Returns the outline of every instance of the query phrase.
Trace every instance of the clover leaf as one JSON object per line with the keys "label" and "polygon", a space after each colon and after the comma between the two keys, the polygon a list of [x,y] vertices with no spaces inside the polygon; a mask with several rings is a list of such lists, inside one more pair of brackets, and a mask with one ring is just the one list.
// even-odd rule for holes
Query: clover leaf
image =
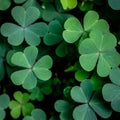
{"label": "clover leaf", "polygon": [[44,95],[49,95],[52,91],[50,79],[49,81],[43,82],[38,83],[38,86],[28,91],[30,91],[31,92],[30,97],[31,100],[35,100],[42,101],[44,99]]}
{"label": "clover leaf", "polygon": [[19,118],[21,114],[24,116],[29,115],[34,108],[34,105],[33,104],[29,102],[29,94],[25,93],[23,93],[20,91],[16,91],[14,94],[14,99],[16,100],[11,100],[9,104],[9,108],[11,109],[11,113],[10,111],[11,116],[15,119]]}
{"label": "clover leaf", "polygon": [[82,82],[80,87],[78,86],[74,86],[71,90],[71,96],[74,101],[78,103],[83,103],[79,105],[74,108],[73,112],[73,116],[74,120],[97,120],[97,118],[95,114],[95,112],[100,116],[103,118],[107,118],[110,117],[110,116],[112,112],[111,110],[107,108],[100,98],[98,98],[100,94],[96,93],[93,96],[93,87],[92,83],[88,80],[86,80]]}
{"label": "clover leaf", "polygon": [[78,19],[74,17],[69,17],[71,18],[68,18],[64,25],[65,31],[63,31],[63,37],[65,41],[69,43],[73,43],[78,40],[81,35],[82,35],[83,31],[83,30],[82,26]]}
{"label": "clover leaf", "polygon": [[111,102],[111,106],[113,109],[114,110],[118,112],[120,112],[120,68],[113,68],[111,71],[109,76],[112,83],[108,83],[103,86],[102,92],[103,96],[106,101]]}
{"label": "clover leaf", "polygon": [[108,3],[111,8],[115,10],[120,10],[120,0],[108,0]]}
{"label": "clover leaf", "polygon": [[54,20],[50,22],[48,26],[49,28],[48,32],[44,37],[44,43],[47,45],[54,45],[58,43],[62,40],[63,40],[62,36],[62,32],[63,30],[62,26],[58,20]]}
{"label": "clover leaf", "polygon": [[73,105],[68,102],[64,100],[57,100],[54,105],[56,111],[61,113],[59,114],[61,115],[59,115],[61,120],[72,120],[72,113]]}
{"label": "clover leaf", "polygon": [[4,120],[4,119],[6,115],[6,113],[4,109],[6,109],[8,107],[10,100],[9,96],[7,94],[3,94],[1,95],[0,96],[0,120]]}
{"label": "clover leaf", "polygon": [[50,56],[48,55],[46,55],[42,57],[36,62],[37,57],[38,53],[38,49],[37,48],[33,46],[28,46],[30,47],[25,48],[23,52],[18,52],[14,53],[11,59],[11,60],[14,65],[24,68],[21,70],[19,70],[12,73],[11,78],[12,82],[16,85],[22,85],[23,87],[23,88],[27,89],[31,89],[35,87],[36,87],[37,81],[37,79],[43,80],[44,81],[49,80],[52,75],[51,71],[49,70],[52,66],[52,60]]}
{"label": "clover leaf", "polygon": [[77,5],[77,0],[60,0],[61,3],[64,9],[69,9],[67,8],[71,9],[75,8]]}
{"label": "clover leaf", "polygon": [[25,10],[26,9],[20,6],[17,6],[13,8],[11,13],[14,19],[19,25],[18,25],[11,23],[4,23],[1,27],[1,33],[3,36],[8,37],[8,43],[14,46],[17,46],[23,43],[24,39],[25,39],[25,40],[29,45],[33,45],[35,46],[40,44],[40,37],[43,37],[47,32],[48,27],[47,26],[45,23],[41,22],[40,22],[33,24],[40,16],[40,11],[35,7],[29,7],[29,8]]}
{"label": "clover leaf", "polygon": [[9,0],[3,0],[5,1],[1,0],[0,1],[0,10],[4,11],[5,10],[6,10],[10,7],[11,3],[11,1]]}
{"label": "clover leaf", "polygon": [[22,120],[47,120],[47,118],[45,112],[41,109],[35,109],[31,112],[31,116],[27,116]]}
{"label": "clover leaf", "polygon": [[114,67],[118,66],[120,63],[120,55],[115,49],[117,42],[117,41],[114,35],[110,33],[105,33],[104,35],[101,31],[95,30],[90,32],[90,38],[86,38],[86,39],[82,41],[79,47],[79,53],[81,54],[79,60],[80,64],[86,71],[90,71],[94,69],[97,64],[97,72],[99,76],[104,77],[108,75],[109,75],[111,68]]}

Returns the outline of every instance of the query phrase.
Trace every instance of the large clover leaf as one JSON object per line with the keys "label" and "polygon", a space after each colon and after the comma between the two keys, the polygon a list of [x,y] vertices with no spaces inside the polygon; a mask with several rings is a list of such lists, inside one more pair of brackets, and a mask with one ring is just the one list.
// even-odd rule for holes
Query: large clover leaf
{"label": "large clover leaf", "polygon": [[104,77],[108,75],[109,75],[109,73],[112,67],[115,67],[119,65],[120,63],[120,57],[119,53],[114,50],[116,49],[114,49],[117,43],[117,41],[114,35],[110,33],[103,34],[101,31],[97,31],[95,30],[90,33],[90,38],[84,39],[86,40],[82,41],[79,47],[79,52],[81,55],[79,59],[79,61],[81,65],[86,71],[90,71],[94,69],[97,63],[97,71],[98,75]]}
{"label": "large clover leaf", "polygon": [[45,112],[41,109],[35,109],[31,112],[31,116],[27,116],[22,120],[47,120],[47,118]]}
{"label": "large clover leaf", "polygon": [[119,68],[115,68],[111,70],[110,75],[110,79],[112,83],[108,83],[103,86],[102,92],[103,96],[106,101],[111,102],[111,106],[115,111],[120,112],[120,69]]}
{"label": "large clover leaf", "polygon": [[47,32],[48,28],[46,24],[42,22],[37,23],[33,24],[31,23],[33,23],[40,17],[40,13],[38,9],[35,7],[29,7],[29,8],[25,10],[23,7],[19,6],[12,8],[12,12],[11,12],[14,19],[19,25],[18,25],[11,23],[4,23],[1,27],[1,34],[6,37],[8,37],[8,40],[9,44],[16,46],[21,45],[24,40],[25,38],[25,40],[29,45],[33,45],[35,46],[40,44],[40,37],[43,37]]}
{"label": "large clover leaf", "polygon": [[33,46],[28,46],[30,47],[25,48],[24,52],[18,52],[14,53],[11,59],[12,63],[15,65],[20,66],[18,67],[23,67],[24,69],[17,71],[13,73],[12,72],[11,79],[12,80],[14,84],[18,85],[22,85],[23,87],[23,88],[27,89],[31,89],[35,87],[37,83],[37,78],[44,81],[49,80],[52,74],[50,70],[49,70],[52,66],[52,60],[50,56],[46,55],[41,58],[36,62],[37,54],[38,54],[38,50],[37,48]]}
{"label": "large clover leaf", "polygon": [[81,24],[77,18],[73,17],[69,18],[66,22],[65,21],[64,28],[67,30],[63,31],[63,37],[65,41],[69,43],[73,43],[78,40],[81,35],[82,35],[83,31],[82,25]]}
{"label": "large clover leaf", "polygon": [[87,80],[86,80],[82,82],[80,87],[78,86],[74,86],[71,90],[71,96],[74,101],[79,103],[83,103],[82,104],[75,107],[73,111],[73,116],[74,120],[97,120],[97,118],[95,114],[95,112],[100,116],[103,118],[108,118],[111,114],[112,113],[111,110],[108,109],[105,105],[100,99],[98,95],[98,93],[95,93],[92,97],[93,91],[93,86],[91,82]]}
{"label": "large clover leaf", "polygon": [[3,94],[1,95],[0,96],[0,120],[4,120],[5,116],[6,116],[6,112],[3,110],[6,109],[8,107],[10,100],[9,96],[7,94]]}
{"label": "large clover leaf", "polygon": [[9,108],[11,109],[11,113],[10,111],[11,116],[15,119],[19,118],[22,112],[23,117],[24,116],[29,115],[34,108],[34,105],[32,103],[28,102],[29,100],[29,94],[25,93],[21,93],[20,91],[16,91],[14,94],[14,96],[15,100],[11,100],[9,104]]}

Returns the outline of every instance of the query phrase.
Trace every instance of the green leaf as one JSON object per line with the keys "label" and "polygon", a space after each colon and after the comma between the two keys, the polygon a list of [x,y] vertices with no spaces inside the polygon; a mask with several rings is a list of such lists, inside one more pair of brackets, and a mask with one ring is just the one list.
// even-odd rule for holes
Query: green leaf
{"label": "green leaf", "polygon": [[9,107],[11,110],[10,115],[11,113],[11,116],[15,119],[19,118],[19,117],[21,113],[21,107],[19,103],[13,100],[11,102],[10,100]]}
{"label": "green leaf", "polygon": [[26,27],[34,22],[39,18],[40,14],[39,10],[38,9],[34,7],[29,7],[26,11],[23,7],[19,6],[17,6],[13,8],[12,11],[12,15],[16,22],[23,27]]}
{"label": "green leaf", "polygon": [[63,37],[65,41],[69,43],[73,43],[79,39],[83,32],[83,29],[81,24],[77,18],[73,17],[69,18],[68,18],[65,23],[64,26],[65,30],[63,32]]}
{"label": "green leaf", "polygon": [[43,3],[42,10],[42,16],[43,20],[47,21],[48,22],[49,22],[56,18],[59,14],[55,9],[53,5],[51,4],[45,3],[44,5]]}
{"label": "green leaf", "polygon": [[29,94],[25,93],[23,93],[20,91],[16,91],[14,94],[14,96],[15,100],[10,101],[9,106],[9,107],[11,111],[11,115],[14,119],[18,119],[20,116],[22,112],[23,117],[24,116],[29,115],[34,108],[34,105],[33,104],[29,102]]}
{"label": "green leaf", "polygon": [[97,64],[97,72],[99,76],[104,77],[108,75],[109,75],[110,71],[111,68],[113,67],[117,67],[120,63],[120,56],[118,52],[116,50],[115,52],[116,42],[117,42],[115,37],[114,35],[110,33],[106,33],[104,34],[100,31],[98,31],[94,30],[90,32],[90,38],[87,38],[81,42],[79,47],[79,51],[81,55],[79,59],[79,61],[81,65],[86,71],[90,71],[94,69]]}
{"label": "green leaf", "polygon": [[[30,68],[31,66],[28,61],[24,53],[20,52],[18,52],[14,54],[13,55],[11,59],[11,62],[16,65],[22,67],[26,68]],[[18,59],[19,58],[21,59]]]}
{"label": "green leaf", "polygon": [[112,112],[112,110],[107,107],[105,103],[105,102],[102,101],[99,96],[99,93],[98,93],[94,94],[94,95],[91,99],[89,103],[89,104],[96,113],[103,118],[109,118],[111,116]]}
{"label": "green leaf", "polygon": [[90,109],[89,105],[85,104],[81,105],[80,105],[75,108],[73,112],[73,116],[74,120],[97,120],[97,118],[95,114],[91,108]]}
{"label": "green leaf", "polygon": [[20,4],[25,2],[27,0],[14,0],[15,3]]}
{"label": "green leaf", "polygon": [[62,100],[57,100],[54,105],[55,108],[57,112],[60,112],[60,119],[63,120],[64,119],[65,120],[69,120],[67,119],[72,120],[72,113],[73,105],[66,101]]}
{"label": "green leaf", "polygon": [[11,4],[11,1],[9,0],[3,0],[5,1],[1,0],[0,1],[0,10],[4,11],[5,10],[9,8]]}
{"label": "green leaf", "polygon": [[111,81],[115,84],[120,86],[120,68],[113,68],[111,71],[109,76]]}
{"label": "green leaf", "polygon": [[47,45],[54,45],[58,43],[62,40],[63,40],[62,35],[62,31],[63,29],[59,21],[55,20],[53,21],[51,21],[48,26],[49,28],[48,35],[47,33],[44,37],[44,43]]}
{"label": "green leaf", "polygon": [[108,3],[111,8],[115,10],[120,10],[120,0],[108,0]]}
{"label": "green leaf", "polygon": [[89,73],[83,70],[84,69],[80,69],[76,71],[75,74],[75,79],[78,81],[82,81],[88,78],[89,77]]}
{"label": "green leaf", "polygon": [[45,112],[41,109],[34,109],[31,114],[31,116],[27,116],[22,120],[47,120],[47,118]]}
{"label": "green leaf", "polygon": [[90,10],[92,11],[87,12],[84,17],[84,27],[85,31],[88,31],[89,30],[98,22],[99,16],[97,12]]}
{"label": "green leaf", "polygon": [[10,101],[10,99],[8,95],[7,94],[4,94],[0,95],[0,109],[4,110],[5,109],[7,108]]}
{"label": "green leaf", "polygon": [[92,94],[93,88],[92,83],[91,85],[90,81],[86,80],[88,81],[84,81],[81,83],[81,87],[77,86],[74,86],[71,90],[71,96],[74,101],[82,103],[87,103],[89,100]]}
{"label": "green leaf", "polygon": [[61,3],[64,9],[69,9],[67,8],[71,9],[75,8],[77,5],[77,0],[60,0]]}
{"label": "green leaf", "polygon": [[40,37],[42,37],[47,33],[48,29],[47,24],[42,22],[37,23],[33,24],[32,23],[36,21],[39,17],[40,12],[38,11],[40,10],[35,7],[30,7],[27,9],[22,8],[24,7],[19,6],[12,8],[12,15],[15,20],[20,26],[16,25],[12,23],[4,23],[1,27],[1,32],[3,36],[8,37],[8,40],[9,44],[14,45],[12,46],[17,46],[23,43],[24,39],[25,39],[26,42],[30,45],[36,46],[40,44],[41,40],[40,41]]}
{"label": "green leaf", "polygon": [[12,23],[4,23],[1,27],[1,34],[6,37],[8,37],[8,43],[14,45],[15,46],[19,45],[23,42],[24,38],[24,32],[23,28],[22,28],[19,26]]}
{"label": "green leaf", "polygon": [[120,74],[119,76],[120,72],[120,69],[118,68],[113,68],[110,73],[109,77],[110,77],[111,82],[114,82],[112,83],[108,83],[104,85],[102,91],[103,97],[106,101],[111,102],[111,106],[113,109],[114,110],[118,112],[120,112],[120,106],[119,108],[120,101],[119,103],[120,99],[120,93],[119,95],[120,91]]}
{"label": "green leaf", "polygon": [[4,120],[6,115],[5,110],[4,112],[1,108],[0,111],[0,120]]}
{"label": "green leaf", "polygon": [[22,85],[23,87],[23,88],[27,89],[31,89],[35,87],[37,83],[37,80],[35,76],[32,71],[28,70],[30,69],[26,69],[24,70],[20,70],[13,73],[12,72],[11,78],[12,82],[16,85]]}

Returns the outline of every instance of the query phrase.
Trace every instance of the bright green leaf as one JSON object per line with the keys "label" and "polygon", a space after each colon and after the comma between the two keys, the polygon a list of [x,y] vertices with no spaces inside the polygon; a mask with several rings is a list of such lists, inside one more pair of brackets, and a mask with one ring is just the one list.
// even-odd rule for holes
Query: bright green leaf
{"label": "bright green leaf", "polygon": [[75,8],[77,5],[77,0],[60,0],[61,3],[64,9],[69,9],[67,8],[71,9]]}

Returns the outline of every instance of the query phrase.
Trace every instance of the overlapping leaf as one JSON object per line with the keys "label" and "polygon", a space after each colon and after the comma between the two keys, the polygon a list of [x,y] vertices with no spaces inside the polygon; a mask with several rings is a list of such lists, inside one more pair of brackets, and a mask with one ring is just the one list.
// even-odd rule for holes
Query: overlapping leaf
{"label": "overlapping leaf", "polygon": [[19,25],[18,25],[11,23],[4,23],[1,27],[1,32],[3,36],[8,37],[8,40],[9,44],[14,45],[12,46],[17,46],[23,43],[24,39],[25,39],[25,40],[29,45],[33,45],[35,46],[40,44],[40,37],[43,37],[47,32],[48,28],[46,24],[42,22],[37,23],[33,24],[31,23],[34,23],[40,16],[40,11],[35,7],[29,7],[29,8],[25,10],[24,8],[20,6],[17,6],[13,8],[11,14],[12,12],[12,15],[14,19]]}
{"label": "overlapping leaf", "polygon": [[109,27],[108,23],[104,20],[103,19],[99,19],[99,16],[97,12],[90,10],[92,11],[88,11],[85,15],[83,21],[83,26],[82,26],[80,21],[76,18],[75,17],[71,17],[67,19],[64,25],[65,30],[63,32],[63,37],[65,41],[69,43],[73,43],[77,41],[83,34],[85,32],[89,33],[90,31],[95,30],[99,30],[105,32],[109,32]]}
{"label": "overlapping leaf", "polygon": [[0,95],[0,120],[4,120],[6,115],[6,112],[3,110],[6,109],[8,107],[10,100],[9,96],[7,94],[4,94]]}
{"label": "overlapping leaf", "polygon": [[52,66],[52,60],[50,56],[46,55],[41,58],[36,62],[36,59],[38,54],[38,50],[37,48],[33,46],[28,46],[30,47],[25,48],[24,52],[18,52],[14,53],[11,59],[12,63],[17,66],[22,67],[23,67],[23,69],[18,71],[15,71],[11,76],[11,80],[12,80],[14,84],[18,85],[22,85],[23,87],[23,88],[27,89],[31,89],[35,87],[37,83],[37,79],[43,80],[45,81],[49,79],[50,79],[50,78],[52,74],[50,70],[49,70]]}
{"label": "overlapping leaf", "polygon": [[47,45],[54,45],[58,43],[62,40],[63,40],[62,36],[62,32],[63,30],[62,26],[58,20],[53,20],[55,21],[50,22],[48,26],[49,27],[49,31],[48,32],[44,37],[44,43]]}
{"label": "overlapping leaf", "polygon": [[64,28],[67,30],[63,31],[63,37],[65,41],[69,43],[73,43],[78,40],[81,35],[82,35],[83,31],[82,25],[81,24],[77,18],[73,17],[72,17],[68,19],[67,19],[66,23],[65,21]]}
{"label": "overlapping leaf", "polygon": [[60,119],[63,120],[63,119],[66,120],[72,120],[72,113],[73,105],[66,101],[62,100],[58,100],[58,102],[57,100],[54,106],[57,112],[60,112]]}
{"label": "overlapping leaf", "polygon": [[34,108],[34,105],[32,103],[28,102],[29,100],[29,94],[25,93],[21,93],[20,91],[16,91],[14,94],[14,96],[15,100],[11,100],[9,104],[9,108],[11,109],[11,113],[10,111],[11,116],[15,119],[19,118],[22,112],[23,117],[24,116],[29,115]]}
{"label": "overlapping leaf", "polygon": [[120,63],[120,57],[119,53],[115,51],[115,46],[116,48],[117,41],[114,35],[110,33],[103,34],[101,31],[97,31],[95,30],[90,33],[90,38],[88,38],[81,42],[80,46],[79,47],[79,52],[81,55],[79,59],[79,61],[81,65],[86,71],[90,71],[94,69],[97,64],[97,71],[98,75],[104,77],[108,75],[109,75],[109,73],[112,67],[115,67],[119,65]]}
{"label": "overlapping leaf", "polygon": [[119,68],[115,68],[111,70],[110,75],[110,79],[112,83],[108,83],[103,86],[103,88],[102,92],[103,96],[106,101],[111,102],[111,106],[115,111],[120,112],[120,69]]}
{"label": "overlapping leaf", "polygon": [[73,111],[73,118],[76,120],[97,120],[97,118],[95,114],[95,112],[103,118],[108,118],[111,114],[112,113],[111,110],[108,109],[102,101],[98,98],[98,94],[96,92],[92,97],[93,90],[93,86],[91,82],[87,80],[86,80],[82,82],[80,87],[78,86],[74,86],[71,90],[71,96],[74,101],[80,103],[84,103],[80,105],[75,107]]}
{"label": "overlapping leaf", "polygon": [[47,120],[47,118],[45,112],[41,109],[35,109],[31,112],[31,116],[27,116],[24,118],[22,119],[25,120]]}

